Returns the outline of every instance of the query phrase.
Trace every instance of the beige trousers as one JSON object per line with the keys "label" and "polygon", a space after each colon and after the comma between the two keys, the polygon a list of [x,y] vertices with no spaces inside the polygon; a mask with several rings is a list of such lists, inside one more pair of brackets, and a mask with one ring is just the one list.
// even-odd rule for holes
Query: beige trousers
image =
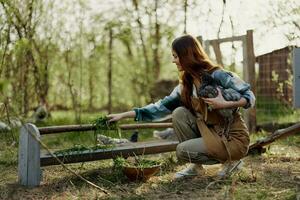
{"label": "beige trousers", "polygon": [[180,143],[179,143],[177,147],[176,152],[178,159],[188,162],[194,163],[205,164],[209,165],[210,164],[214,164],[219,163],[219,161],[207,155],[207,149],[202,138],[196,123],[196,118],[189,110],[184,107],[178,107],[173,111],[172,116],[172,120],[174,129],[178,139]]}

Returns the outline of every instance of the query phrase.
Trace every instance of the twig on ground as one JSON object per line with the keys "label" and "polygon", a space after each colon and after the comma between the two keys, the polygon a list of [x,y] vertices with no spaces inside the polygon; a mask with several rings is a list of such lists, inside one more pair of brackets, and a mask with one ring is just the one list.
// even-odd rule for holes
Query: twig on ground
{"label": "twig on ground", "polygon": [[207,193],[209,188],[210,187],[215,184],[217,183],[224,182],[231,182],[231,180],[227,180],[220,179],[213,181],[208,184],[205,189],[206,194]]}

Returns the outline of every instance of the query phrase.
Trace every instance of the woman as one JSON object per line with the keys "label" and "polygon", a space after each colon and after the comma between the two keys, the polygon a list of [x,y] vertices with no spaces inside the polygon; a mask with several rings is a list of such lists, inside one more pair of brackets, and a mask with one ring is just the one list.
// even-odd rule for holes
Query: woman
{"label": "woman", "polygon": [[[248,108],[254,106],[255,100],[254,94],[250,89],[249,85],[237,77],[215,65],[211,62],[198,41],[193,37],[189,35],[185,35],[174,40],[172,44],[173,63],[177,65],[178,70],[183,74],[181,82],[172,92],[172,93],[154,104],[150,104],[141,108],[135,108],[131,111],[117,114],[111,114],[107,116],[112,121],[117,121],[121,119],[131,117],[138,121],[152,121],[163,117],[172,113],[172,120],[174,129],[179,141],[176,151],[177,157],[182,160],[192,163],[185,169],[176,173],[175,178],[198,175],[202,173],[202,164],[209,164],[224,163],[224,169],[218,174],[223,177],[228,175],[241,164],[240,159],[247,154],[249,143],[249,132],[238,110],[239,107]],[[226,101],[219,90],[217,98],[198,98],[197,91],[201,85],[201,77],[204,72],[208,73],[224,88],[231,88],[239,92],[242,97],[239,101]],[[224,118],[216,110],[224,108],[237,108],[233,120],[229,127],[228,138],[223,134],[226,126]],[[208,105],[212,108],[208,110]]]}

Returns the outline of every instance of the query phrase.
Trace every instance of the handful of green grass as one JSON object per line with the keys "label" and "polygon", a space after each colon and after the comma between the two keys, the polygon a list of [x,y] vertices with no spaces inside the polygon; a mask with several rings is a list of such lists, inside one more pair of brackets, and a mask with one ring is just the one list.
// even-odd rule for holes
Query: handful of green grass
{"label": "handful of green grass", "polygon": [[109,119],[105,116],[104,117],[100,117],[95,120],[94,119],[93,126],[95,127],[94,136],[96,145],[97,143],[97,134],[102,134],[106,136],[110,136],[110,131],[113,131],[118,134],[121,139],[121,134],[116,122],[108,122]]}
{"label": "handful of green grass", "polygon": [[104,117],[100,117],[95,120],[94,120],[93,124],[95,127],[96,132],[98,130],[116,130],[118,129],[117,124],[116,122],[108,122],[109,119],[105,116]]}

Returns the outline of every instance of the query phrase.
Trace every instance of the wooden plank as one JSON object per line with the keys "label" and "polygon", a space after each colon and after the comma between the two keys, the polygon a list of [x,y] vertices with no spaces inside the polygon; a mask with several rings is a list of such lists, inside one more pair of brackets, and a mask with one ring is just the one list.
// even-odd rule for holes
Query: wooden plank
{"label": "wooden plank", "polygon": [[27,162],[28,140],[28,136],[27,129],[23,126],[20,131],[19,142],[18,162],[18,182],[22,185],[27,185],[27,180],[28,176],[27,169],[28,169],[27,164],[28,164]]}
{"label": "wooden plank", "polygon": [[[176,150],[176,147],[179,142],[177,141],[164,141],[160,142],[156,142],[138,143],[130,143],[130,145],[120,146],[116,147],[112,149],[101,149],[93,151],[84,151],[79,154],[70,155],[62,156],[56,156],[65,163],[75,163],[82,162],[99,160],[104,159],[109,159],[114,158],[118,156],[123,156],[125,157],[137,155],[143,155],[161,153],[166,152],[170,152]],[[42,166],[56,165],[59,164],[56,159],[54,159],[51,155],[47,154],[43,154],[40,159],[41,165]]]}
{"label": "wooden plank", "polygon": [[203,46],[203,40],[202,36],[198,36],[196,37],[198,41],[199,41],[202,46]]}
{"label": "wooden plank", "polygon": [[236,36],[224,38],[217,39],[211,40],[207,40],[210,42],[218,41],[220,43],[226,42],[241,41],[245,38],[245,35],[241,35],[243,36]]}
{"label": "wooden plank", "polygon": [[35,139],[33,135],[35,135],[35,137],[39,138],[40,136],[38,129],[32,124],[25,124],[21,129],[20,143],[19,150],[19,181],[21,185],[30,186],[30,187],[37,186],[39,185],[41,180],[40,157],[40,146],[39,142]]}
{"label": "wooden plank", "polygon": [[137,124],[124,124],[119,126],[121,130],[125,130],[138,129],[157,128],[169,128],[173,127],[173,124],[171,123],[139,123]]}
{"label": "wooden plank", "polygon": [[[66,125],[60,126],[42,127],[38,128],[39,131],[41,135],[57,133],[73,132],[80,131],[90,131],[95,130],[95,126],[94,126],[91,124],[84,124],[82,125]],[[140,129],[153,128],[167,128],[172,127],[172,123],[139,123],[135,124],[123,124],[118,127],[122,130]]]}
{"label": "wooden plank", "polygon": [[293,81],[293,104],[294,108],[300,108],[300,48],[294,48],[293,51],[293,63],[292,61],[293,69],[294,78]]}
{"label": "wooden plank", "polygon": [[[38,141],[30,134],[29,133],[29,137],[28,144],[30,148],[28,148],[28,186],[36,186],[40,185],[41,178],[40,159],[40,145]],[[32,124],[27,124],[28,130],[38,138],[40,138],[40,135],[38,130],[36,126]]]}
{"label": "wooden plank", "polygon": [[250,150],[258,148],[260,148],[269,144],[275,141],[276,140],[287,137],[291,135],[298,134],[300,134],[300,123],[298,123],[294,125],[284,129],[280,129],[274,132],[274,133],[263,139],[259,140],[253,144],[251,144],[249,148]]}
{"label": "wooden plank", "polygon": [[210,41],[206,40],[205,40],[203,44],[204,45],[204,49],[206,53],[208,56],[209,58],[210,56]]}
{"label": "wooden plank", "polygon": [[[256,93],[255,64],[255,59],[253,41],[253,32],[252,30],[248,30],[245,38],[243,38],[243,58],[244,56],[243,65],[243,79],[248,83],[251,85],[251,89],[255,95]],[[256,126],[256,108],[251,108],[246,110],[245,111],[245,116],[244,114],[245,121],[250,132],[255,132]]]}
{"label": "wooden plank", "polygon": [[212,45],[215,53],[216,59],[218,64],[223,67],[224,66],[222,60],[222,54],[220,48],[220,43],[216,40],[215,40],[211,42]]}

